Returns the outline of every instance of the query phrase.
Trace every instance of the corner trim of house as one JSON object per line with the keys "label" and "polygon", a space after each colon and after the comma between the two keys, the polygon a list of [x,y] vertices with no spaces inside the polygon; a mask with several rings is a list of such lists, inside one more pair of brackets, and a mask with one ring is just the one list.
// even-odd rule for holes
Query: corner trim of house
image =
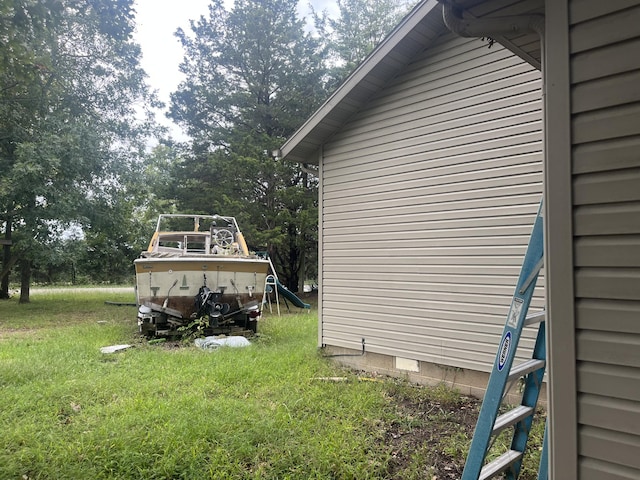
{"label": "corner trim of house", "polygon": [[546,296],[548,320],[547,336],[549,428],[549,478],[564,479],[578,478],[577,467],[578,454],[577,435],[576,353],[575,340],[575,314],[572,211],[571,136],[569,12],[568,0],[546,0],[546,28],[544,81],[545,149],[544,170],[545,260]]}
{"label": "corner trim of house", "polygon": [[317,152],[318,158],[318,243],[318,273],[317,271],[318,290],[318,347],[322,346],[323,336],[323,300],[323,253],[323,175],[323,168],[324,150],[322,145]]}

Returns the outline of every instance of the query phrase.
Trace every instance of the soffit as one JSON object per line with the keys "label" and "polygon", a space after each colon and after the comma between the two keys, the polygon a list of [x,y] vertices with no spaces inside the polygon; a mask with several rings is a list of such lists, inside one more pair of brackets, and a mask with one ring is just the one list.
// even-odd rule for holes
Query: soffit
{"label": "soffit", "polygon": [[[454,2],[461,5],[467,16],[478,18],[497,18],[509,16],[520,15],[524,16],[533,14],[540,15],[544,15],[544,0],[502,0],[482,1],[474,0],[465,2]],[[541,54],[541,42],[538,34],[530,32],[528,33],[516,33],[509,35],[500,36],[493,38],[498,42],[538,70],[540,70],[542,61]]]}

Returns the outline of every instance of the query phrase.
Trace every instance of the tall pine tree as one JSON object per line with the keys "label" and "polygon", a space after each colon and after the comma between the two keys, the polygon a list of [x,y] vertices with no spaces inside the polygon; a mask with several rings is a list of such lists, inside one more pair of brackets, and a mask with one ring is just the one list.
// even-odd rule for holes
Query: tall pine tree
{"label": "tall pine tree", "polygon": [[185,50],[185,58],[181,68],[187,78],[172,96],[171,118],[183,125],[193,140],[190,153],[185,157],[176,174],[181,189],[178,196],[180,209],[188,211],[228,214],[238,217],[250,245],[256,249],[267,249],[276,264],[279,273],[290,289],[297,290],[305,277],[304,265],[314,265],[317,246],[317,179],[298,165],[285,163],[271,154],[302,124],[326,96],[324,64],[317,41],[306,31],[304,20],[298,17],[296,0],[237,0],[229,12],[220,0],[214,0],[209,8],[208,15],[191,24],[191,32],[178,31],[178,36]]}
{"label": "tall pine tree", "polygon": [[400,21],[408,12],[411,6],[416,4],[417,0],[337,0],[338,16],[329,16],[326,11],[320,12],[313,11],[315,26],[326,50],[331,66],[331,74],[335,86],[343,80],[360,64]]}

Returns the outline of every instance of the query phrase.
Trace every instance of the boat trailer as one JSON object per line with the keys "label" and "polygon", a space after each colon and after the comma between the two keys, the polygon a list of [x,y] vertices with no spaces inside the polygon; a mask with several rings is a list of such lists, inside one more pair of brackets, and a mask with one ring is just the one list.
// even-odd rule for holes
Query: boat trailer
{"label": "boat trailer", "polygon": [[243,304],[239,297],[224,295],[224,291],[220,290],[213,291],[206,286],[202,286],[194,299],[194,312],[186,318],[181,311],[168,307],[169,297],[161,305],[149,302],[139,307],[137,318],[140,333],[148,338],[159,337],[170,337],[183,335],[188,328],[204,327],[202,333],[206,335],[233,334],[251,336],[257,333],[257,323],[261,316],[260,305],[258,301],[251,301]]}

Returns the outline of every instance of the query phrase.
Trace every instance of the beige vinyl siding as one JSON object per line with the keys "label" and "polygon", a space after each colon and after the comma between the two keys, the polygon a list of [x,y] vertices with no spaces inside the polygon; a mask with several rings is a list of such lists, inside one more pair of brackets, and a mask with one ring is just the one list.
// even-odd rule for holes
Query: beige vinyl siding
{"label": "beige vinyl siding", "polygon": [[[495,355],[542,191],[541,88],[539,72],[497,44],[490,49],[485,41],[445,36],[440,38],[367,104],[365,108],[324,146],[322,162],[321,263],[322,298],[321,343],[360,350],[364,338],[366,351],[489,372]],[[527,334],[522,342],[521,358],[533,345],[533,335]],[[538,289],[533,307],[543,308],[542,288]]]}
{"label": "beige vinyl siding", "polygon": [[592,0],[571,2],[570,29],[572,93],[571,99],[573,142],[572,168],[573,182],[576,317],[577,397],[579,459],[577,468],[581,479],[640,479],[640,327],[640,54],[640,6],[637,1],[602,2]]}

